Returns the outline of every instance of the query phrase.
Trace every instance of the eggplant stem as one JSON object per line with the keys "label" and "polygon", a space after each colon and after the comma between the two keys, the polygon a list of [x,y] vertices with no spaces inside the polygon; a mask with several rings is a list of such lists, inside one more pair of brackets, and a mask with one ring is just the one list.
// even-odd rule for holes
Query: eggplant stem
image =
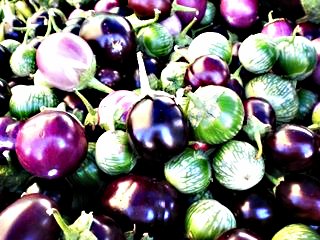
{"label": "eggplant stem", "polygon": [[261,135],[259,131],[256,131],[254,135],[254,138],[258,148],[258,150],[255,157],[257,160],[261,158],[263,152],[263,148],[261,139]]}
{"label": "eggplant stem", "polygon": [[274,20],[272,14],[273,14],[273,10],[271,10],[270,12],[269,10],[268,17],[268,21],[271,22]]}
{"label": "eggplant stem", "polygon": [[87,99],[76,89],[74,91],[77,96],[79,97],[86,107],[88,113],[85,119],[84,125],[89,125],[93,126],[93,127],[97,125],[99,120],[97,111],[96,111]]}
{"label": "eggplant stem", "polygon": [[134,30],[135,31],[136,31],[141,28],[145,27],[158,21],[159,17],[160,17],[161,11],[158,9],[154,9],[154,18],[150,19],[144,20],[139,19],[134,13],[126,17],[126,18],[131,24]]}
{"label": "eggplant stem", "polygon": [[63,232],[65,234],[69,236],[69,235],[71,236],[75,234],[66,223],[65,221],[58,210],[54,208],[50,208],[48,209],[47,209],[46,213],[51,216],[52,214],[55,219],[57,223]]}
{"label": "eggplant stem", "polygon": [[170,11],[175,12],[179,11],[186,12],[194,12],[196,16],[200,13],[199,12],[196,8],[186,6],[179,4],[178,4],[176,0],[174,0],[171,5],[172,6],[171,8],[172,10]]}
{"label": "eggplant stem", "polygon": [[139,73],[140,83],[141,94],[143,97],[150,94],[152,91],[152,90],[150,86],[149,79],[146,70],[143,58],[143,54],[140,50],[138,53],[137,51],[137,57]]}
{"label": "eggplant stem", "polygon": [[310,125],[307,127],[307,128],[313,131],[316,130],[318,130],[320,128],[320,124],[318,123],[314,123]]}
{"label": "eggplant stem", "polygon": [[108,94],[112,92],[114,92],[114,90],[106,85],[102,83],[97,79],[96,78],[92,78],[91,80],[87,82],[87,87],[95,89]]}

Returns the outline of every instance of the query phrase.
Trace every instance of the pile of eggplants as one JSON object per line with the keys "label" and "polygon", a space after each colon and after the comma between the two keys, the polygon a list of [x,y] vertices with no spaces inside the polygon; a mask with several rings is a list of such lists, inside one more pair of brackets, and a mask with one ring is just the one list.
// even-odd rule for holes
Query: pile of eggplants
{"label": "pile of eggplants", "polygon": [[39,0],[1,1],[0,12],[0,239],[7,240],[81,240],[271,240],[320,240],[320,76],[320,5],[318,0],[273,1],[251,0],[65,0],[40,1]]}

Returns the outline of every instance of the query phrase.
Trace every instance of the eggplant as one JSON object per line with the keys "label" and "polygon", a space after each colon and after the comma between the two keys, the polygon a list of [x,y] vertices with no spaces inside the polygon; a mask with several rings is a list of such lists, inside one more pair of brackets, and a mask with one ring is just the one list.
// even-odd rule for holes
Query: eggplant
{"label": "eggplant", "polygon": [[12,95],[12,94],[11,90],[8,84],[4,79],[0,78],[0,106],[1,104],[0,116],[2,116],[6,114],[9,110],[9,105],[10,99]]}
{"label": "eggplant", "polygon": [[262,240],[264,239],[251,230],[246,228],[244,228],[236,227],[222,233],[216,240]]}
{"label": "eggplant", "polygon": [[256,97],[249,97],[245,99],[244,98],[243,102],[245,113],[244,123],[242,130],[247,134],[250,139],[255,141],[257,145],[258,149],[258,154],[257,152],[256,158],[260,158],[263,152],[262,139],[270,132],[275,130],[276,126],[276,117],[274,109],[268,101],[262,98]]}
{"label": "eggplant", "polygon": [[247,190],[243,191],[236,192],[231,204],[229,208],[233,213],[236,219],[237,223],[237,227],[249,229],[258,235],[263,236],[263,239],[270,239],[277,229],[283,225],[284,220],[282,214],[281,216],[282,211],[280,210],[279,205],[274,194],[270,191],[271,187],[270,189],[264,181],[262,181],[252,188]]}
{"label": "eggplant", "polygon": [[96,240],[125,240],[125,234],[116,222],[111,218],[105,215],[101,214],[93,214],[92,210],[89,214],[82,210],[79,216],[75,219],[73,223],[69,224],[64,217],[63,218],[58,209],[54,208],[47,209],[47,214],[54,217],[55,220],[61,229],[62,233],[62,239],[69,240],[75,239]]}
{"label": "eggplant", "polygon": [[276,200],[280,205],[285,216],[291,221],[298,221],[302,223],[309,224],[318,224],[320,219],[320,208],[318,203],[320,198],[320,184],[319,180],[312,176],[307,174],[298,173],[294,174],[292,173],[284,176],[275,187],[275,194]]}
{"label": "eggplant", "polygon": [[176,189],[167,182],[159,180],[146,176],[129,174],[115,179],[105,186],[106,187],[102,190],[101,201],[102,212],[107,215],[113,218],[116,222],[120,223],[122,228],[132,230],[133,224],[137,225],[135,230],[139,233],[147,232],[151,234],[168,233],[168,229],[172,227],[177,229],[177,222],[183,208],[182,207],[180,196]]}
{"label": "eggplant", "polygon": [[277,130],[272,132],[266,136],[264,143],[264,152],[266,155],[266,165],[269,167],[274,167],[282,171],[287,172],[301,172],[305,171],[314,167],[318,161],[319,156],[318,151],[319,148],[317,139],[315,133],[307,128],[301,125],[291,124],[283,124],[277,128]]}
{"label": "eggplant", "polygon": [[267,35],[260,33],[255,33],[257,34],[252,34],[243,40],[239,48],[238,53],[239,60],[244,68],[252,73],[257,74],[265,73],[271,70],[276,61],[278,57],[278,52],[276,48],[276,42],[272,38]]}
{"label": "eggplant", "polygon": [[272,238],[272,240],[296,240],[301,239],[301,240],[305,239],[310,240],[318,240],[320,239],[320,235],[318,233],[308,226],[304,224],[300,223],[292,223],[280,229],[279,230]]}
{"label": "eggplant", "polygon": [[236,227],[236,220],[232,212],[225,206],[218,201],[214,199],[205,199],[203,200],[199,200],[190,205],[187,210],[185,218],[185,222],[186,236],[190,239],[216,239],[219,235],[228,230]]}
{"label": "eggplant", "polygon": [[27,194],[18,199],[12,203],[0,213],[0,225],[1,239],[6,240],[10,240],[14,239],[25,240],[29,239],[38,240],[55,240],[59,238],[61,232],[59,227],[54,218],[48,215],[46,211],[53,207],[57,207],[56,203],[49,198],[41,194],[34,193],[32,194]]}
{"label": "eggplant", "polygon": [[19,162],[27,171],[36,176],[51,179],[64,177],[76,170],[84,159],[87,152],[87,146],[88,144],[83,125],[73,115],[63,111],[55,110],[45,110],[28,119],[22,126],[17,135],[15,147]]}
{"label": "eggplant", "polygon": [[145,67],[143,59],[143,55],[141,51],[137,53],[140,81],[140,99],[136,101],[127,115],[126,124],[126,128],[130,145],[140,158],[149,162],[160,163],[162,164],[168,161],[172,157],[182,152],[188,144],[190,127],[188,120],[183,111],[180,105],[177,104],[175,98],[167,93],[162,91],[156,91],[151,88],[148,76]]}

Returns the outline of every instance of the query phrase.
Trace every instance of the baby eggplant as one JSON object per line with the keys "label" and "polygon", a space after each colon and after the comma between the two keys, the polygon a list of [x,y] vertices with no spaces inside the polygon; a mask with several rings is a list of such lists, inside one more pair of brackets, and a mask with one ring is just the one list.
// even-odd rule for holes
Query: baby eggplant
{"label": "baby eggplant", "polygon": [[121,224],[123,228],[128,228],[132,230],[133,224],[136,224],[136,228],[137,232],[156,232],[167,231],[169,227],[176,225],[181,209],[178,191],[165,181],[158,180],[144,176],[138,175],[127,175],[116,179],[108,184],[103,191],[101,199],[102,207],[103,211],[117,222]]}
{"label": "baby eggplant", "polygon": [[289,124],[285,124],[280,126],[277,130],[266,136],[264,143],[264,152],[266,155],[266,164],[277,168],[287,172],[301,172],[310,169],[315,165],[318,160],[318,149],[319,147],[314,132],[305,127],[301,125]]}
{"label": "baby eggplant", "polygon": [[32,194],[27,194],[18,199],[12,203],[0,213],[0,225],[1,239],[6,240],[10,240],[14,239],[25,240],[29,239],[38,240],[57,240],[60,234],[60,230],[58,225],[53,217],[48,215],[46,212],[49,208],[56,207],[55,202],[49,198],[41,194],[34,193]]}
{"label": "baby eggplant", "polygon": [[302,223],[309,224],[319,224],[320,216],[320,208],[318,203],[320,199],[320,182],[316,179],[310,175],[304,174],[298,173],[300,174],[290,174],[286,175],[282,181],[275,187],[275,194],[276,200],[283,208],[286,214],[290,220],[298,220]]}

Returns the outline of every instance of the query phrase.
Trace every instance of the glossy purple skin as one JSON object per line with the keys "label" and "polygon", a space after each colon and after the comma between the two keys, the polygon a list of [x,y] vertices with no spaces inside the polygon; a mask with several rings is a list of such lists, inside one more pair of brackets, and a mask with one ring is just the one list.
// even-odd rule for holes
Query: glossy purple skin
{"label": "glossy purple skin", "polygon": [[18,199],[12,203],[7,207],[0,213],[0,225],[1,239],[4,240],[14,240],[12,239],[27,240],[31,239],[34,240],[58,240],[60,232],[60,228],[53,217],[54,216],[49,216],[46,212],[46,210],[53,207],[57,209],[57,205],[49,198],[43,195],[35,193],[36,194],[28,194]]}
{"label": "glossy purple skin", "polygon": [[316,179],[309,175],[305,174],[292,174],[285,176],[284,180],[279,183],[275,189],[275,193],[276,199],[283,208],[288,217],[292,222],[292,219],[301,221],[307,224],[319,224],[320,218],[320,208],[319,204],[320,198],[320,182]]}
{"label": "glossy purple skin", "polygon": [[14,150],[15,142],[17,133],[22,125],[23,123],[22,121],[18,121],[14,119],[9,116],[3,116],[5,117],[0,117],[0,152],[2,152],[6,150]]}
{"label": "glossy purple skin", "polygon": [[309,39],[310,40],[316,39],[316,38],[320,37],[320,32],[319,25],[311,22],[304,22],[297,24],[298,29],[297,34],[298,35],[303,36]]}
{"label": "glossy purple skin", "polygon": [[225,21],[232,27],[241,29],[248,28],[254,25],[258,19],[258,4],[259,6],[258,0],[221,0],[220,3],[220,12]]}
{"label": "glossy purple skin", "polygon": [[249,229],[243,228],[232,228],[221,234],[216,240],[264,240],[260,236]]}
{"label": "glossy purple skin", "polygon": [[198,22],[200,22],[202,19],[205,13],[206,9],[206,5],[207,1],[205,0],[177,0],[176,2],[181,5],[184,6],[195,8],[198,12],[198,14],[197,14],[194,12],[189,12],[177,11],[175,12],[182,24],[184,26],[188,25],[193,19],[195,17],[196,17]]}
{"label": "glossy purple skin", "polygon": [[265,34],[271,37],[290,36],[291,36],[293,32],[293,28],[292,25],[287,19],[283,18],[277,18],[279,19],[274,19],[273,21],[266,23],[263,27],[261,31],[261,33]]}
{"label": "glossy purple skin", "polygon": [[189,132],[189,123],[179,105],[178,106],[173,98],[166,96],[155,96],[153,97],[147,96],[136,102],[131,109],[127,117],[127,122],[126,127],[128,134],[130,144],[139,157],[151,162],[159,162],[164,163],[170,160],[170,158],[182,152],[188,144]]}
{"label": "glossy purple skin", "polygon": [[154,10],[157,9],[161,11],[160,18],[161,19],[163,19],[169,16],[171,11],[171,1],[169,0],[128,0],[128,7],[132,9],[137,16],[142,19],[150,19],[154,17]]}
{"label": "glossy purple skin", "polygon": [[230,78],[230,74],[228,64],[216,55],[206,55],[197,58],[194,62],[189,65],[186,71],[185,76],[185,81],[187,85],[190,85],[194,90],[201,86],[214,85],[226,86]]}
{"label": "glossy purple skin", "polygon": [[36,176],[50,179],[54,179],[63,177],[71,173],[79,166],[86,155],[87,149],[87,141],[83,127],[75,118],[66,112],[53,110],[46,111],[43,111],[27,120],[18,133],[16,140],[16,151],[18,159],[22,166],[27,171]]}
{"label": "glossy purple skin", "polygon": [[266,155],[266,164],[269,164],[286,172],[299,172],[304,171],[310,169],[315,165],[318,160],[319,156],[318,151],[319,147],[315,135],[312,131],[305,127],[301,125],[288,124],[284,124],[275,131],[270,134],[266,138],[264,142],[264,152]]}
{"label": "glossy purple skin", "polygon": [[147,231],[149,232],[158,231],[162,232],[175,225],[179,216],[181,208],[179,201],[178,191],[166,182],[154,179],[149,177],[136,175],[127,175],[116,179],[109,183],[105,188],[101,200],[103,210],[121,225],[127,224],[131,230],[133,225],[135,222],[137,231]]}
{"label": "glossy purple skin", "polygon": [[272,129],[275,129],[276,125],[276,117],[274,109],[272,107],[269,102],[268,102],[264,99],[256,97],[251,97],[243,100],[243,104],[245,111],[245,121],[247,120],[248,116],[254,116],[259,119],[262,123],[270,125]]}
{"label": "glossy purple skin", "polygon": [[231,207],[229,207],[233,213],[236,219],[237,223],[237,227],[247,228],[262,236],[262,235],[267,236],[267,234],[271,234],[270,232],[274,230],[275,227],[278,227],[280,221],[280,215],[278,215],[278,210],[276,202],[274,195],[266,190],[265,186],[260,185],[252,189],[250,189],[237,194],[234,198],[234,201]]}
{"label": "glossy purple skin", "polygon": [[81,26],[79,36],[86,40],[92,49],[96,57],[97,65],[101,67],[109,67],[121,70],[127,68],[132,68],[133,63],[136,59],[136,38],[132,26],[126,18],[117,14],[105,13],[96,13],[95,15],[86,19]]}
{"label": "glossy purple skin", "polygon": [[124,234],[122,230],[116,222],[111,218],[105,215],[93,215],[93,221],[90,230],[98,239],[105,240],[124,240],[126,239]]}

